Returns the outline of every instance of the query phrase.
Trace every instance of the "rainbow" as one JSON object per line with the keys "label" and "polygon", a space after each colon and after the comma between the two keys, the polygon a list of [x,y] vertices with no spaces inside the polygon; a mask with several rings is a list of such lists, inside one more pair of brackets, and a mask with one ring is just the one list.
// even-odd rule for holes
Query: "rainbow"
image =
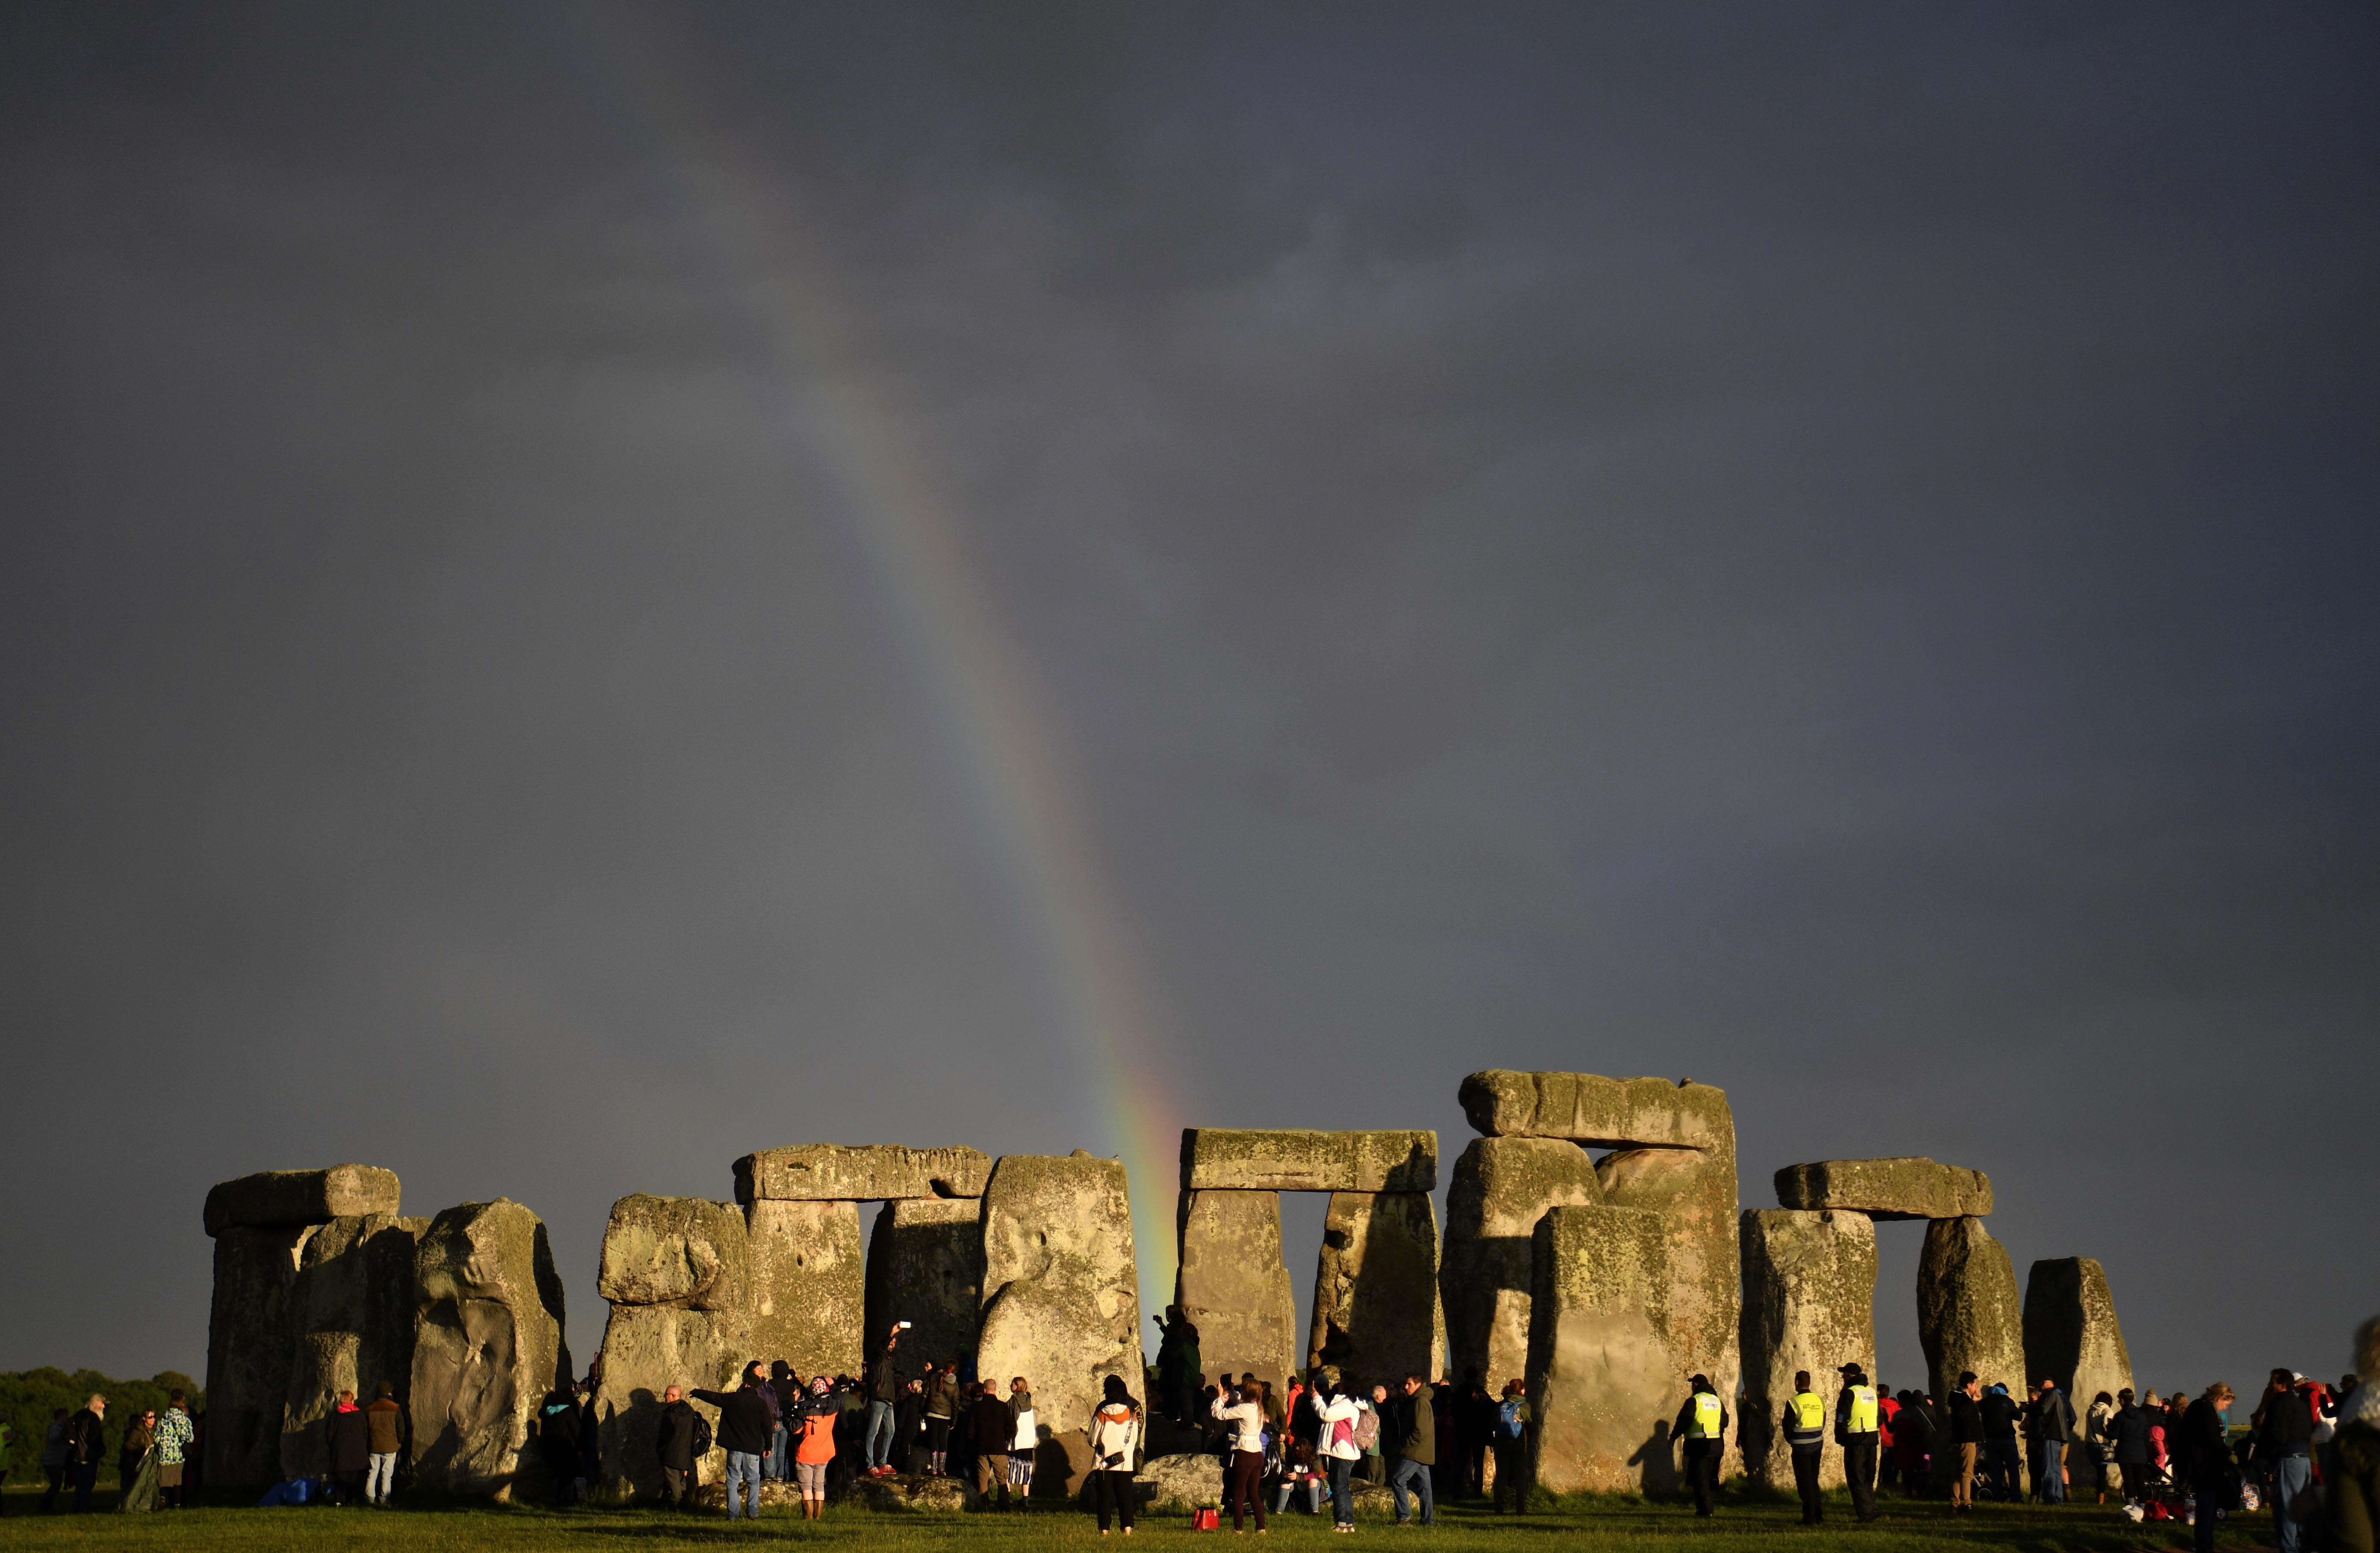
{"label": "rainbow", "polygon": [[801,237],[798,219],[764,220],[759,191],[779,186],[745,163],[732,136],[710,121],[687,54],[665,36],[662,8],[582,6],[565,13],[587,19],[605,74],[670,153],[658,158],[683,216],[710,247],[755,334],[783,369],[789,424],[797,419],[841,500],[831,503],[921,700],[945,771],[1024,921],[1069,1040],[1080,1056],[1099,1134],[1092,1148],[1122,1157],[1128,1171],[1144,1314],[1172,1300],[1176,1253],[1173,1208],[1182,1124],[1177,1075],[1150,1015],[1135,954],[1029,676],[965,558],[953,505]]}

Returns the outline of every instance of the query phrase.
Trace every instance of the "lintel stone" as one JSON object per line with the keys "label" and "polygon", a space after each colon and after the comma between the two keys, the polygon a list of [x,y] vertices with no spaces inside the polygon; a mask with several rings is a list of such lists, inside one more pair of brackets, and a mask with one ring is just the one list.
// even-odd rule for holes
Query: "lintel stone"
{"label": "lintel stone", "polygon": [[1805,1211],[1847,1210],[1887,1220],[1937,1219],[1988,1216],[1994,1205],[1991,1183],[1985,1173],[1913,1157],[1828,1160],[1790,1165],[1775,1172],[1775,1187],[1780,1207]]}
{"label": "lintel stone", "polygon": [[1723,1092],[1711,1086],[1652,1077],[1619,1079],[1582,1074],[1488,1070],[1464,1078],[1458,1097],[1472,1125],[1481,1135],[1558,1137],[1593,1147],[1680,1147],[1709,1150],[1732,1148],[1732,1119]]}
{"label": "lintel stone", "polygon": [[218,1183],[210,1190],[202,1210],[205,1233],[216,1237],[228,1228],[281,1228],[326,1223],[337,1219],[375,1215],[395,1216],[399,1211],[400,1183],[393,1171],[349,1162],[326,1169],[265,1171]]}
{"label": "lintel stone", "polygon": [[963,1147],[921,1149],[894,1145],[852,1146],[812,1144],[759,1151],[738,1159],[734,1166],[736,1201],[747,1207],[756,1200],[821,1201],[882,1201],[934,1197],[970,1198],[981,1196],[991,1170],[991,1159],[975,1148]]}
{"label": "lintel stone", "polygon": [[1430,1131],[1322,1131],[1189,1128],[1183,1133],[1180,1182],[1184,1191],[1222,1190],[1402,1193],[1435,1191],[1438,1182],[1437,1134]]}

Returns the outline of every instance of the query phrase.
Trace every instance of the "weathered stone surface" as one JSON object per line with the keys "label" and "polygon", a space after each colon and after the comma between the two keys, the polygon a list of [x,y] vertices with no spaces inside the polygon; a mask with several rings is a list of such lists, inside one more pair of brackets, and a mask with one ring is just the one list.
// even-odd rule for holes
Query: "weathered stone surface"
{"label": "weathered stone surface", "polygon": [[992,1163],[988,1156],[971,1147],[913,1148],[895,1145],[850,1146],[812,1144],[759,1151],[738,1159],[734,1166],[736,1201],[748,1205],[757,1200],[833,1201],[873,1201],[936,1197],[973,1198],[981,1195]]}
{"label": "weathered stone surface", "polygon": [[[920,1476],[854,1479],[844,1496],[873,1511],[891,1513],[952,1514],[968,1510],[978,1501],[972,1484],[956,1478]],[[723,1506],[723,1489],[718,1502]]]}
{"label": "weathered stone surface", "polygon": [[1307,1363],[1335,1365],[1347,1376],[1391,1385],[1408,1374],[1434,1377],[1443,1373],[1446,1334],[1438,1289],[1438,1238],[1434,1201],[1425,1193],[1332,1194],[1318,1265]]}
{"label": "weathered stone surface", "polygon": [[1669,1427],[1685,1394],[1687,1369],[1677,1361],[1668,1336],[1670,1234],[1662,1214],[1647,1209],[1595,1206],[1551,1208],[1536,1225],[1528,1389],[1537,1424],[1531,1465],[1534,1483],[1555,1493],[1670,1487],[1677,1480]]}
{"label": "weathered stone surface", "polygon": [[1494,1395],[1505,1381],[1525,1374],[1535,1227],[1549,1207],[1599,1204],[1603,1195],[1590,1153],[1566,1139],[1482,1137],[1472,1140],[1451,1170],[1445,1244],[1439,1280],[1452,1379],[1483,1378]]}
{"label": "weathered stone surface", "polygon": [[1350,1192],[1432,1192],[1438,1184],[1436,1133],[1425,1131],[1369,1131],[1349,1132],[1192,1128],[1184,1131],[1181,1167],[1183,1191],[1219,1190]]}
{"label": "weathered stone surface", "polygon": [[1985,1386],[2007,1382],[2013,1396],[2023,1396],[2024,1349],[2018,1293],[2011,1262],[2005,1248],[1988,1234],[1980,1218],[1965,1217],[1928,1222],[1916,1286],[1920,1340],[1928,1361],[1929,1392],[1946,1398],[1962,1370],[1973,1370]]}
{"label": "weathered stone surface", "polygon": [[501,1197],[493,1202],[463,1204],[438,1214],[421,1236],[416,1263],[414,1353],[409,1406],[415,1482],[448,1493],[508,1498],[530,1422],[543,1395],[569,1372],[569,1358],[563,1345],[564,1297],[542,1222],[526,1207]]}
{"label": "weathered stone surface", "polygon": [[1178,1213],[1179,1256],[1175,1299],[1201,1334],[1201,1365],[1209,1372],[1255,1373],[1280,1389],[1296,1361],[1295,1305],[1290,1277],[1283,1257],[1279,1194],[1270,1192],[1235,1191],[1183,1192]]}
{"label": "weathered stone surface", "polygon": [[[1080,1438],[1110,1375],[1120,1376],[1135,1395],[1144,1389],[1140,1304],[1125,1170],[1121,1162],[1078,1152],[1070,1158],[1005,1156],[994,1167],[983,1198],[984,1305],[977,1346],[978,1375],[1028,1377],[1039,1421],[1055,1439]],[[1050,1486],[1074,1493],[1079,1483]]]}
{"label": "weathered stone surface", "polygon": [[[744,1363],[743,1312],[674,1305],[613,1304],[602,1337],[601,1379],[595,1401],[602,1479],[613,1491],[650,1498],[661,1491],[662,1482],[654,1444],[666,1388],[733,1389]],[[716,1481],[723,1475],[723,1451],[715,1448],[697,1467],[699,1481]],[[718,1410],[696,1401],[715,1428]]]}
{"label": "weathered stone surface", "polygon": [[209,1426],[205,1442],[204,1480],[224,1488],[261,1487],[280,1480],[281,1426],[289,1389],[292,1345],[287,1309],[303,1246],[315,1227],[252,1228],[232,1225],[215,1231],[207,1379]]}
{"label": "weathered stone surface", "polygon": [[1734,1128],[1723,1092],[1710,1086],[1648,1077],[1620,1080],[1590,1074],[1491,1070],[1470,1074],[1461,1085],[1459,1098],[1473,1127],[1484,1135],[1560,1137],[1594,1147],[1668,1147],[1733,1150]]}
{"label": "weathered stone surface", "polygon": [[2022,1337],[2028,1382],[2048,1376],[2055,1378],[2072,1404],[2077,1419],[2074,1438],[2082,1438],[2082,1420],[2099,1391],[2112,1395],[2133,1385],[2132,1370],[2104,1270],[2094,1258],[2070,1257],[2034,1261],[2030,1269],[2022,1310]]}
{"label": "weathered stone surface", "polygon": [[748,1205],[747,1221],[752,1262],[752,1296],[746,1328],[751,1358],[787,1361],[798,1373],[858,1374],[863,1366],[862,1326],[865,1311],[865,1268],[856,1202],[762,1198]]}
{"label": "weathered stone surface", "polygon": [[872,1355],[895,1320],[914,1322],[899,1346],[905,1370],[915,1371],[926,1359],[947,1364],[974,1353],[983,1280],[979,1199],[927,1198],[889,1201],[880,1209],[867,1253],[865,1351]]}
{"label": "weathered stone surface", "polygon": [[334,1411],[340,1390],[350,1390],[367,1404],[384,1379],[403,1397],[410,1387],[417,1244],[429,1220],[376,1215],[338,1219],[316,1228],[300,1247],[286,1309],[292,1341],[288,1384],[281,1424],[281,1477],[320,1477],[330,1470],[323,1419]]}
{"label": "weathered stone surface", "polygon": [[734,1206],[699,1199],[663,1197],[637,1194],[618,1199],[612,1209],[601,1249],[598,1292],[613,1304],[678,1304],[704,1310],[742,1310],[751,1293],[751,1257],[745,1215]]}
{"label": "weathered stone surface", "polygon": [[1991,1184],[1985,1172],[1940,1164],[1925,1158],[1884,1158],[1821,1161],[1786,1166],[1775,1173],[1775,1190],[1781,1207],[1806,1210],[1841,1209],[1861,1212],[1872,1219],[1902,1220],[1987,1216],[1994,1207]]}
{"label": "weathered stone surface", "polygon": [[1223,1487],[1220,1458],[1211,1451],[1153,1457],[1143,1462],[1138,1474],[1139,1481],[1152,1486],[1154,1492],[1149,1508],[1163,1511],[1185,1511],[1221,1504]]}
{"label": "weathered stone surface", "polygon": [[203,1210],[204,1228],[213,1237],[231,1228],[285,1228],[327,1222],[337,1218],[397,1215],[400,1205],[400,1183],[394,1171],[359,1164],[342,1164],[328,1169],[260,1172],[216,1184],[208,1193]]}
{"label": "weathered stone surface", "polygon": [[[1702,1150],[1651,1148],[1618,1151],[1597,1162],[1606,1204],[1660,1210],[1669,1232],[1669,1341],[1682,1375],[1706,1373],[1723,1398],[1734,1398],[1739,1371],[1741,1283],[1739,1213],[1731,1123],[1720,1101],[1718,1118],[1705,1123],[1715,1147]],[[1742,1470],[1737,1438],[1730,1432],[1720,1469],[1725,1475]]]}
{"label": "weathered stone surface", "polygon": [[[1741,1344],[1744,1390],[1739,1433],[1746,1473],[1756,1482],[1789,1490],[1794,1482],[1791,1454],[1778,1424],[1792,1394],[1795,1371],[1806,1370],[1831,1411],[1841,1365],[1855,1362],[1875,1374],[1874,1298],[1878,1273],[1874,1221],[1857,1212],[1766,1209],[1742,1212],[1741,1229],[1743,1300]],[[1821,1453],[1821,1484],[1830,1487],[1844,1484],[1843,1458],[1829,1438]]]}

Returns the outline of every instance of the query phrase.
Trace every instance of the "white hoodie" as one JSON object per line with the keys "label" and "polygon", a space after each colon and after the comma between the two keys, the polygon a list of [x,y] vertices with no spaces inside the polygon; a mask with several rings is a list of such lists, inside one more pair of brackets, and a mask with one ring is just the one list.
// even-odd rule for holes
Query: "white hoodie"
{"label": "white hoodie", "polygon": [[[1139,1438],[1139,1424],[1131,1408],[1124,1403],[1105,1403],[1095,1413],[1089,1430],[1090,1444],[1097,1462],[1102,1470],[1132,1470],[1134,1452]],[[1110,1458],[1119,1458],[1119,1465],[1111,1468],[1107,1465]]]}
{"label": "white hoodie", "polygon": [[[1339,1459],[1350,1461],[1361,1460],[1363,1452],[1353,1441],[1352,1433],[1362,1410],[1357,1399],[1342,1392],[1334,1395],[1319,1410],[1318,1416],[1323,1421],[1319,1438],[1322,1454]],[[1348,1423],[1351,1438],[1343,1442],[1336,1439],[1336,1425],[1342,1420]]]}

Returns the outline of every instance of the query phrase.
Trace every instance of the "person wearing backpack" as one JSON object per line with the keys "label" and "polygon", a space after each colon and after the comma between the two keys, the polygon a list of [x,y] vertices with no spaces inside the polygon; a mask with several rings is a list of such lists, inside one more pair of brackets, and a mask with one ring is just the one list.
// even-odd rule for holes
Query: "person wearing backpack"
{"label": "person wearing backpack", "polygon": [[1527,1506],[1528,1434],[1534,1421],[1523,1379],[1516,1377],[1507,1381],[1496,1411],[1496,1421],[1491,1438],[1495,1462],[1495,1511],[1507,1514],[1507,1502],[1511,1504],[1510,1513],[1525,1513]]}
{"label": "person wearing backpack", "polygon": [[1101,1536],[1109,1535],[1111,1512],[1119,1517],[1123,1535],[1133,1535],[1135,1456],[1141,1440],[1142,1411],[1120,1376],[1109,1375],[1102,1381],[1102,1402],[1093,1416],[1087,1434],[1093,1462],[1092,1485]]}
{"label": "person wearing backpack", "polygon": [[2075,1418],[2074,1412],[2054,1378],[2045,1377],[2028,1412],[2037,1463],[2036,1490],[2042,1502],[2052,1505],[2066,1502],[2064,1453],[2072,1434]]}
{"label": "person wearing backpack", "polygon": [[1324,1366],[1315,1379],[1318,1452],[1327,1473],[1334,1519],[1334,1533],[1354,1532],[1351,1481],[1354,1464],[1363,1457],[1363,1448],[1356,1438],[1356,1426],[1364,1412],[1351,1388],[1343,1386],[1340,1372],[1334,1366]]}
{"label": "person wearing backpack", "polygon": [[673,1384],[666,1387],[655,1440],[656,1453],[663,1478],[663,1505],[674,1510],[691,1509],[697,1475],[697,1463],[711,1445],[710,1425],[684,1397],[681,1388]]}
{"label": "person wearing backpack", "polygon": [[762,1456],[768,1449],[775,1427],[774,1399],[756,1361],[746,1365],[742,1384],[734,1393],[695,1389],[690,1396],[720,1409],[719,1443],[727,1450],[725,1500],[728,1518],[758,1519]]}

